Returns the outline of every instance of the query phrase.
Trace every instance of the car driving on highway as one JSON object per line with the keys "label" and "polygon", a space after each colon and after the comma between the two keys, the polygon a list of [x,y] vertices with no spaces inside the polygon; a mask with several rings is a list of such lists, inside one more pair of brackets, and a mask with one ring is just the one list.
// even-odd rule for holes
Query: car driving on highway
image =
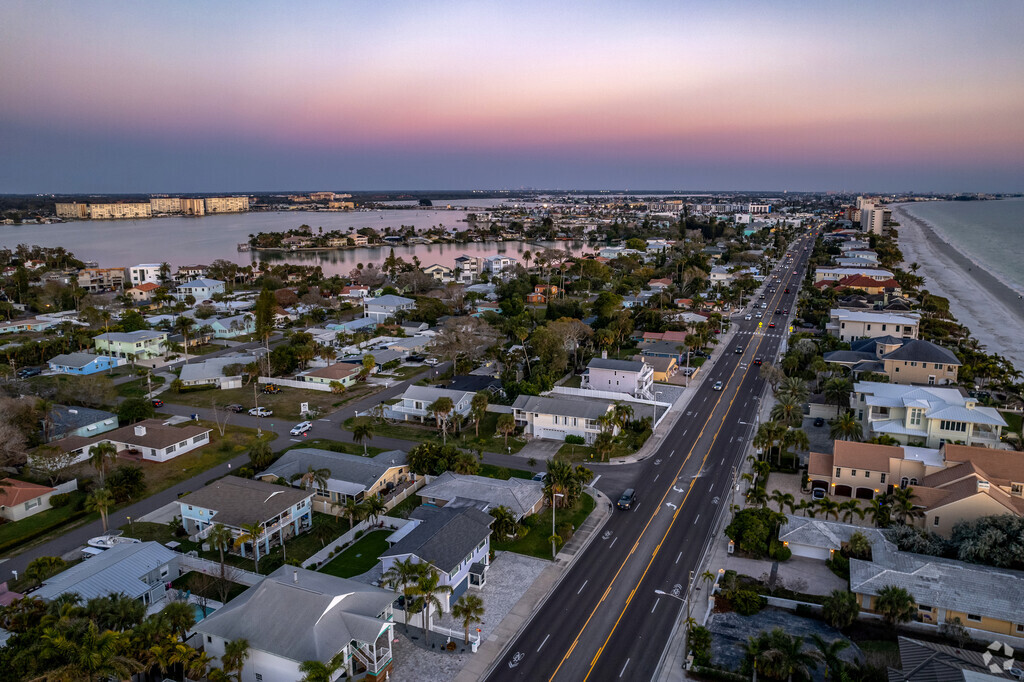
{"label": "car driving on highway", "polygon": [[630,488],[625,490],[617,501],[617,507],[622,510],[629,510],[635,505],[637,498],[635,489]]}

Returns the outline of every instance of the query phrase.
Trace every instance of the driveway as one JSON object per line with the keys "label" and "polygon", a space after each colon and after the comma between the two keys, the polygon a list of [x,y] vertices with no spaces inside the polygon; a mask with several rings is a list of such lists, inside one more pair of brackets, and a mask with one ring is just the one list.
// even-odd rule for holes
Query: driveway
{"label": "driveway", "polygon": [[535,439],[528,442],[514,457],[527,460],[532,458],[541,463],[549,459],[553,459],[560,448],[564,443],[560,441],[540,439]]}

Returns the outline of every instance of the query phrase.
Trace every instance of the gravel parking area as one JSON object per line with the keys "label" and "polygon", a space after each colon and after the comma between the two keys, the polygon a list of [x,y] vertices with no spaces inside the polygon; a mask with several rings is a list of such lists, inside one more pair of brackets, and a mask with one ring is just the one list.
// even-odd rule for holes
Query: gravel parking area
{"label": "gravel parking area", "polygon": [[[410,628],[407,636],[401,615],[396,615],[395,635],[399,641],[393,645],[394,663],[392,679],[440,682],[454,679],[473,654],[468,646],[464,646],[461,637],[454,639],[459,646],[453,653],[444,652],[440,648],[448,639],[443,635],[432,631],[429,641],[438,648],[427,646],[422,629]],[[535,558],[508,552],[498,552],[487,574],[487,583],[478,593],[483,599],[485,611],[481,627],[483,640],[488,637],[537,578],[548,562]],[[463,626],[448,614],[442,614],[434,623],[461,632]]]}
{"label": "gravel parking area", "polygon": [[[762,631],[769,631],[777,627],[781,628],[791,635],[808,638],[816,633],[829,642],[839,639],[846,639],[839,631],[816,619],[800,617],[789,611],[772,608],[766,608],[754,616],[744,617],[732,612],[712,614],[707,626],[712,632],[712,660],[714,664],[738,671],[745,654],[745,647],[750,637],[756,636]],[[839,655],[843,660],[851,662],[863,656],[857,645],[852,644]],[[825,680],[824,666],[819,663],[817,670],[812,672],[812,677],[816,682]],[[809,640],[805,644],[805,649],[816,650]]]}

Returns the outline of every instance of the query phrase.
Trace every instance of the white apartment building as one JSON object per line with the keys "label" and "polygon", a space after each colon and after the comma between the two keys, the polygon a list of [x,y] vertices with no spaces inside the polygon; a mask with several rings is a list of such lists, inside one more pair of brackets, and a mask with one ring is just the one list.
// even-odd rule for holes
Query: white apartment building
{"label": "white apartment building", "polygon": [[770,213],[771,208],[771,204],[750,204],[746,207],[747,213],[754,214],[766,214]]}
{"label": "white apartment building", "polygon": [[209,197],[205,198],[205,212],[209,214],[219,213],[240,212],[244,212],[249,210],[249,196],[239,196],[237,197]]}
{"label": "white apartment building", "polygon": [[153,214],[181,214],[186,215],[201,216],[205,215],[205,201],[200,198],[160,197],[155,197],[150,199]]}
{"label": "white apartment building", "polygon": [[865,205],[861,210],[860,226],[864,232],[874,234],[881,235],[884,229],[888,227],[891,221],[891,209],[885,207],[872,205]]}
{"label": "white apartment building", "polygon": [[148,218],[152,217],[152,209],[149,202],[143,203],[123,203],[89,204],[89,217],[92,219],[125,219]]}
{"label": "white apartment building", "polygon": [[638,398],[653,399],[653,368],[645,362],[620,360],[601,358],[594,358],[589,362],[587,371],[582,378],[581,387],[595,390],[622,393],[630,395]]}
{"label": "white apartment building", "polygon": [[55,204],[55,213],[58,218],[76,220],[84,220],[89,218],[89,204],[73,202],[69,203],[60,202]]}
{"label": "white apartment building", "polygon": [[828,281],[837,281],[849,276],[860,275],[879,281],[885,281],[893,278],[893,273],[887,270],[880,268],[876,268],[871,262],[866,262],[863,267],[820,267],[815,269],[815,282]]}
{"label": "white apartment building", "polygon": [[918,313],[893,313],[864,310],[851,310],[839,308],[830,310],[830,319],[826,326],[826,332],[847,342],[859,339],[888,336],[914,339],[918,338],[920,319]]}
{"label": "white apartment building", "polygon": [[1001,440],[1001,430],[1008,425],[996,409],[978,405],[975,399],[964,395],[957,389],[928,386],[913,386],[872,382],[856,382],[849,402],[862,424],[862,436],[865,441],[883,434],[890,436],[903,445],[916,445],[928,448],[937,448],[946,443],[986,447],[999,447]]}
{"label": "white apartment building", "polygon": [[144,283],[149,283],[160,284],[160,272],[161,264],[157,263],[150,263],[148,264],[138,264],[127,268],[129,282],[133,286],[137,286]]}

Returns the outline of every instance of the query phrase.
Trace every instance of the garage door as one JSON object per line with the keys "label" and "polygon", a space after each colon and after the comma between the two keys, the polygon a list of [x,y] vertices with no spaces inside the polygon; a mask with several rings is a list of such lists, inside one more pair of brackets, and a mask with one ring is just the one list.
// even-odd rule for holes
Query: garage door
{"label": "garage door", "polygon": [[536,436],[540,438],[565,441],[566,432],[563,430],[548,428],[542,428],[537,431]]}
{"label": "garage door", "polygon": [[796,544],[791,542],[788,546],[794,556],[804,557],[821,560],[827,560],[830,554],[828,549],[812,546]]}

